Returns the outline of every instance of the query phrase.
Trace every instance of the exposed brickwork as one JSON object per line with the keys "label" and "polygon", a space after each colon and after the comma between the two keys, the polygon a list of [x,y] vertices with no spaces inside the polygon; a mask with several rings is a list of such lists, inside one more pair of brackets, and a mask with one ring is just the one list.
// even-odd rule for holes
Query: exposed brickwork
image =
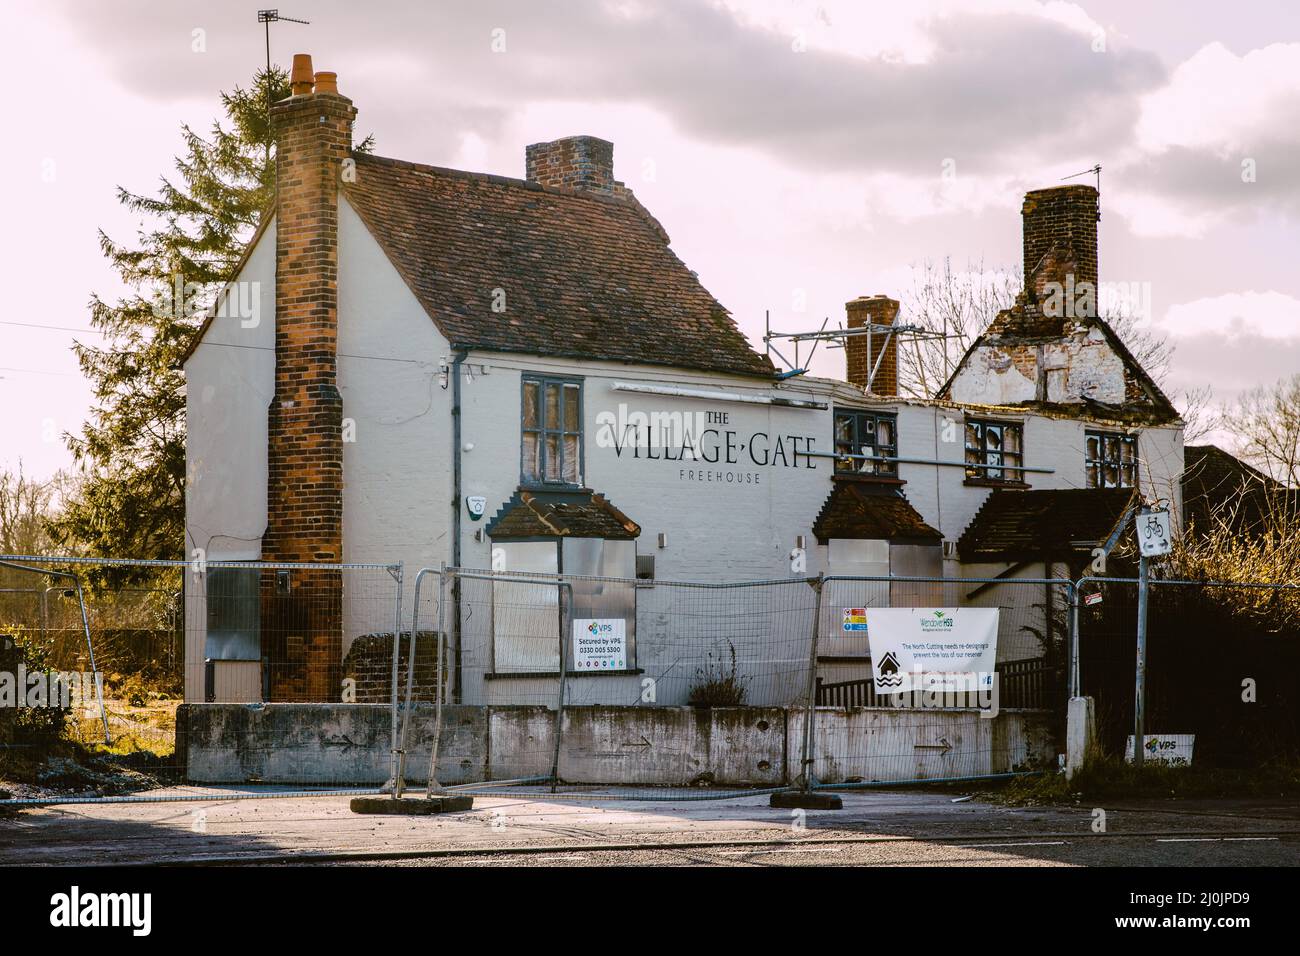
{"label": "exposed brickwork", "polygon": [[1099,196],[1094,186],[1071,185],[1027,192],[1022,206],[1023,228],[1023,259],[1026,288],[1037,293],[1042,283],[1048,281],[1064,282],[1066,274],[1072,274],[1075,287],[1085,281],[1096,285],[1098,277],[1097,222],[1099,218]]}
{"label": "exposed brickwork", "polygon": [[[875,394],[891,396],[898,394],[897,339],[891,336],[886,345],[884,333],[878,337],[873,333],[869,348],[867,335],[849,336],[846,341],[847,380],[858,387],[867,388],[870,373],[883,349],[884,353],[870,390]],[[898,301],[882,295],[858,298],[846,303],[847,328],[862,328],[870,322],[873,326],[892,325],[897,317],[900,305]]]}
{"label": "exposed brickwork", "polygon": [[613,194],[622,186],[613,179],[613,143],[591,136],[574,136],[552,141],[526,146],[526,179],[546,186],[571,188]]}
{"label": "exposed brickwork", "polygon": [[1058,414],[1103,415],[1106,419],[1139,423],[1169,423],[1179,418],[1176,409],[1110,326],[1099,315],[1097,222],[1099,218],[1098,191],[1092,186],[1076,185],[1027,192],[1022,207],[1025,284],[1011,308],[1003,310],[971,346],[936,397],[969,404],[1038,406]]}
{"label": "exposed brickwork", "polygon": [[[391,699],[391,688],[393,636],[391,632],[365,635],[354,640],[344,661],[343,675],[356,681],[356,703],[388,703]],[[431,631],[419,631],[416,645],[416,657],[412,699],[431,702],[435,700],[437,681],[437,634]],[[403,632],[400,641],[398,662],[399,694],[404,695],[410,647],[410,632]]]}
{"label": "exposed brickwork", "polygon": [[[349,100],[333,92],[293,96],[273,106],[277,146],[275,391],[269,412],[268,483],[268,520],[261,556],[268,561],[339,562],[342,558],[342,400],[338,390],[336,358],[337,316],[338,187],[344,160],[350,156],[352,123],[356,112]],[[265,643],[271,648],[271,696],[273,700],[337,700],[340,688],[342,652],[341,582],[336,572],[292,572],[287,594],[270,571],[263,583]]]}

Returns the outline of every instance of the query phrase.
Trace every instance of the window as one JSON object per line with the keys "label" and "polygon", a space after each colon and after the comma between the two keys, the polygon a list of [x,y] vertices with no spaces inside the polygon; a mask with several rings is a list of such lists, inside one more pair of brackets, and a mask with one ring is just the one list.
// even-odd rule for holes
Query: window
{"label": "window", "polygon": [[[867,455],[894,459],[898,455],[896,415],[860,410],[836,410],[834,417],[834,441],[836,454],[845,455]],[[892,477],[897,476],[897,462],[845,458],[837,458],[835,468],[837,472]]]}
{"label": "window", "polygon": [[965,430],[966,477],[991,481],[1018,482],[1023,481],[1022,425],[995,421],[967,419]]}
{"label": "window", "polygon": [[1131,488],[1136,486],[1137,474],[1137,452],[1136,435],[1088,430],[1085,434],[1085,450],[1086,484],[1087,488]]}
{"label": "window", "polygon": [[537,376],[524,376],[522,398],[522,450],[521,477],[524,484],[559,484],[576,486],[581,484],[582,428],[581,383],[576,381]]}

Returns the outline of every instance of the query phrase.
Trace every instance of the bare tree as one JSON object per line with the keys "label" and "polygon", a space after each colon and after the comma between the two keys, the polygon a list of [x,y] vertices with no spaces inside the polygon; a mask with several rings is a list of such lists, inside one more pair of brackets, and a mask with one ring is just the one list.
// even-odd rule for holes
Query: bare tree
{"label": "bare tree", "polygon": [[1238,438],[1236,451],[1243,459],[1291,487],[1300,487],[1300,373],[1268,386],[1262,386],[1242,395],[1231,408],[1228,418]]}
{"label": "bare tree", "polygon": [[964,271],[954,271],[950,259],[946,258],[939,264],[930,259],[912,267],[913,285],[903,296],[900,321],[947,335],[947,339],[917,339],[911,342],[899,342],[899,386],[904,395],[921,398],[932,397],[940,389],[972,343],[1002,310],[1011,307],[1022,284],[1018,272],[987,270],[982,262],[968,264]]}
{"label": "bare tree", "polygon": [[24,474],[20,463],[17,473],[0,473],[0,554],[39,554],[48,550],[50,538],[45,527],[58,502],[61,480],[61,475],[46,482],[35,481]]}
{"label": "bare tree", "polygon": [[1183,444],[1197,444],[1205,439],[1219,428],[1222,420],[1222,413],[1215,405],[1212,385],[1206,385],[1198,387],[1185,389],[1172,398],[1184,421]]}

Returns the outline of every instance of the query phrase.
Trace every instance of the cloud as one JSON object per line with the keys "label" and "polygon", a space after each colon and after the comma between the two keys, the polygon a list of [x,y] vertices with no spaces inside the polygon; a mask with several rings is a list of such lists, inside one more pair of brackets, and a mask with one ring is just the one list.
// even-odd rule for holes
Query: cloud
{"label": "cloud", "polygon": [[1230,404],[1248,390],[1294,375],[1300,367],[1300,298],[1272,290],[1236,292],[1207,297],[1171,306],[1153,326],[1154,331],[1169,336],[1175,347],[1170,383],[1179,390],[1211,385],[1216,400]]}
{"label": "cloud", "polygon": [[[412,5],[397,11],[350,3],[315,3],[310,28],[283,23],[272,28],[278,61],[290,47],[314,50],[318,66],[334,68],[363,113],[389,114],[395,102],[437,123],[481,115],[480,133],[500,121],[501,112],[534,101],[616,102],[652,106],[690,136],[715,144],[755,147],[801,168],[888,173],[937,179],[943,160],[953,159],[962,173],[1001,172],[1044,153],[1061,162],[1128,140],[1137,117],[1137,96],[1159,84],[1164,72],[1153,55],[1139,51],[1092,52],[1091,35],[1067,4],[1000,3],[987,13],[945,12],[944,5],[930,5],[923,20],[893,18],[894,44],[858,43],[864,23],[853,4],[826,4],[802,53],[785,25],[745,16],[702,0],[650,4],[572,0],[562,10],[542,4]],[[253,21],[186,1],[160,7],[138,3],[76,7],[69,21],[92,38],[118,79],[142,96],[195,96],[244,81],[261,59],[260,31]],[[191,53],[190,36],[195,27],[207,30],[207,54]],[[492,30],[504,30],[505,53],[491,51]]]}
{"label": "cloud", "polygon": [[1228,293],[1171,306],[1157,324],[1167,333],[1179,338],[1201,335],[1219,335],[1232,339],[1275,340],[1300,342],[1300,299],[1275,291],[1258,292],[1248,291]]}
{"label": "cloud", "polygon": [[1144,96],[1135,135],[1136,154],[1120,172],[1128,187],[1144,191],[1148,198],[1137,207],[1146,215],[1133,217],[1135,224],[1146,234],[1187,231],[1200,235],[1226,219],[1278,214],[1300,216],[1300,43],[1275,44],[1237,56],[1217,41],[1206,46],[1174,70],[1167,85]]}

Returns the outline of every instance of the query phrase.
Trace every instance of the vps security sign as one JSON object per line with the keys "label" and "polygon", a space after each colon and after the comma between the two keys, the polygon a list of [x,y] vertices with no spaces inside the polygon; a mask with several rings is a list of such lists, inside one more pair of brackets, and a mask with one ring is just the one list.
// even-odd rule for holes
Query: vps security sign
{"label": "vps security sign", "polygon": [[573,623],[573,651],[575,671],[621,670],[627,668],[626,649],[626,621],[621,618],[609,619],[575,619]]}

